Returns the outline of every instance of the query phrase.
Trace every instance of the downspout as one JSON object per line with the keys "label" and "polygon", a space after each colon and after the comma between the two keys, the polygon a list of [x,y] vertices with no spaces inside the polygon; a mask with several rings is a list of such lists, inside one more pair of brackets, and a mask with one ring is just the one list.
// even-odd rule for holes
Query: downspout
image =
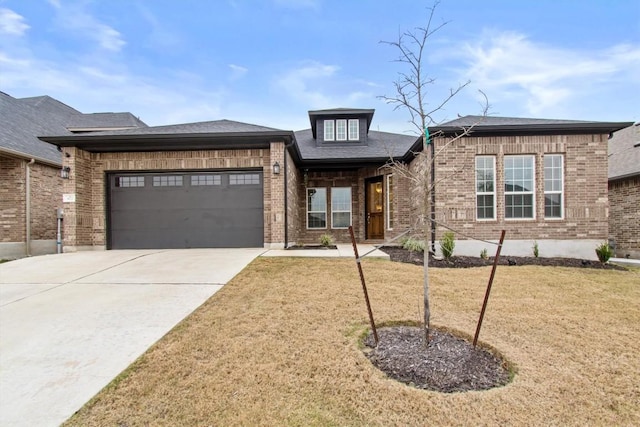
{"label": "downspout", "polygon": [[284,157],[284,191],[284,248],[286,249],[288,245],[288,174],[287,149],[285,144]]}
{"label": "downspout", "polygon": [[26,165],[25,176],[25,188],[26,195],[25,206],[26,228],[25,244],[25,248],[26,256],[31,256],[31,175],[30,177],[31,166],[35,163],[35,159],[32,158]]}

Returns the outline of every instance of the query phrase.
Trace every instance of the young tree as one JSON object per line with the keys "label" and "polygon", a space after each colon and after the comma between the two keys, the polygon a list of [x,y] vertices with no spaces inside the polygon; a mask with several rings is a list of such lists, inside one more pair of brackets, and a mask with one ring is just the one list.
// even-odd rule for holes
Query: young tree
{"label": "young tree", "polygon": [[[401,63],[408,70],[399,73],[398,80],[394,81],[395,94],[391,96],[381,96],[387,103],[395,105],[395,109],[406,109],[411,117],[409,121],[423,137],[423,150],[414,154],[418,157],[425,156],[424,169],[412,172],[405,164],[391,159],[387,165],[423,190],[423,198],[421,207],[424,230],[424,241],[428,242],[429,230],[431,230],[431,249],[425,244],[424,257],[424,329],[425,345],[429,344],[430,322],[429,283],[429,252],[435,253],[435,189],[437,183],[447,179],[459,171],[454,170],[451,174],[441,177],[436,182],[435,169],[435,160],[438,154],[459,139],[469,134],[473,126],[462,128],[459,133],[436,150],[433,138],[439,135],[429,135],[428,127],[437,123],[433,116],[438,112],[468,85],[470,81],[463,82],[454,88],[450,88],[446,97],[435,104],[429,102],[428,87],[436,83],[436,78],[429,76],[426,64],[427,42],[437,32],[447,25],[446,21],[438,23],[434,21],[436,8],[440,2],[436,1],[429,9],[426,25],[400,34],[397,41],[382,41],[381,43],[392,46],[399,51],[399,56],[395,61]],[[486,115],[488,108],[486,97],[481,93],[485,100],[482,117]]]}

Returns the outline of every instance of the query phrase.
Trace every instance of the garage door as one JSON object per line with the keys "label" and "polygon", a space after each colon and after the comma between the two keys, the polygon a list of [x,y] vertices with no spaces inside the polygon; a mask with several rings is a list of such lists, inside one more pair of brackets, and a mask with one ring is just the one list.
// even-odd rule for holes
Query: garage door
{"label": "garage door", "polygon": [[264,243],[263,194],[263,177],[261,171],[239,171],[233,172],[109,174],[109,225],[110,249],[197,248],[242,247],[262,247]]}

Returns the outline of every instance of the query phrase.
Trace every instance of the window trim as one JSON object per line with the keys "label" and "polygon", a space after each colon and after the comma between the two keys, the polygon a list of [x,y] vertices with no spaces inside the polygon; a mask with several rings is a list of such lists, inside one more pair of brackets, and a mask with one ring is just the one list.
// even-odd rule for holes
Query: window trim
{"label": "window trim", "polygon": [[389,174],[386,178],[386,191],[385,196],[386,218],[386,228],[389,232],[393,230],[393,207],[394,185],[394,174]]}
{"label": "window trim", "polygon": [[[497,195],[496,186],[497,182],[496,171],[496,156],[491,156],[484,155],[480,156],[476,156],[475,161],[475,191],[476,195],[475,200],[475,217],[476,221],[495,221],[497,218]],[[492,160],[493,182],[493,192],[478,192],[478,165],[477,160],[481,158],[485,159],[489,158]],[[493,196],[493,217],[489,218],[478,218],[478,196],[487,196],[489,195]]]}
{"label": "window trim", "polygon": [[[503,155],[503,181],[504,193],[503,197],[504,203],[504,221],[535,221],[537,216],[536,213],[536,156],[533,154],[515,154],[511,155]],[[532,162],[532,175],[531,181],[533,189],[529,191],[506,191],[506,185],[507,181],[506,176],[506,158],[515,158],[517,157],[530,158]],[[531,195],[532,199],[531,205],[532,207],[532,217],[512,217],[508,218],[506,214],[507,204],[507,195]]]}
{"label": "window trim", "polygon": [[[360,120],[358,119],[349,119],[347,125],[348,140],[353,141],[358,141],[359,139],[359,128]],[[355,123],[354,134],[352,134],[352,123]]]}
{"label": "window trim", "polygon": [[[558,192],[557,190],[551,191],[546,191],[546,178],[544,173],[543,176],[543,185],[544,207],[544,214],[543,216],[545,220],[555,221],[560,220],[564,220],[565,208],[564,210],[565,198],[564,194],[565,190],[564,181],[565,176],[564,165],[564,154],[560,153],[545,153],[543,156],[543,171],[546,172],[545,160],[548,156],[550,158],[556,157],[560,157],[560,184],[561,188]],[[560,217],[546,217],[546,198],[547,194],[560,194]]]}
{"label": "window trim", "polygon": [[[331,190],[331,229],[348,229],[349,226],[352,225],[353,214],[352,213],[353,210],[352,205],[352,187],[332,187]],[[334,209],[334,201],[333,197],[335,189],[343,189],[349,191],[349,210],[338,210]],[[334,226],[334,213],[346,213],[347,211],[349,214],[349,225],[342,227]]]}
{"label": "window trim", "polygon": [[[324,141],[335,141],[335,121],[333,120],[324,120],[323,125],[324,137]],[[329,127],[326,125],[330,124],[330,126]],[[330,132],[329,130],[330,127]]]}
{"label": "window trim", "polygon": [[[327,187],[311,187],[307,188],[306,195],[306,228],[309,230],[318,230],[327,229],[328,224],[327,211]],[[321,190],[324,192],[324,211],[311,211],[309,204],[309,193],[312,189],[316,191]],[[324,213],[325,224],[324,227],[309,227],[309,213]]]}

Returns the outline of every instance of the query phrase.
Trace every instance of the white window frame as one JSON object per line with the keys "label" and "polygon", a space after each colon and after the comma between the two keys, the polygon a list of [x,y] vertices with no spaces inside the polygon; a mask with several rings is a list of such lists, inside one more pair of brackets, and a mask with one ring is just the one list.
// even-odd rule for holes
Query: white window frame
{"label": "white window frame", "polygon": [[337,119],[335,122],[335,137],[336,141],[346,141],[348,132],[347,129],[347,120],[345,119]]}
{"label": "white window frame", "polygon": [[[504,194],[504,216],[506,221],[528,221],[536,219],[536,197],[535,193],[536,185],[536,159],[534,155],[505,155],[503,159],[504,185],[505,185]],[[507,178],[506,167],[507,159],[514,159],[519,157],[531,160],[531,169],[532,173],[531,182],[531,190],[523,191],[506,191]],[[516,195],[531,195],[532,217],[507,217],[507,196],[513,196]]]}
{"label": "white window frame", "polygon": [[[351,187],[333,187],[331,190],[331,229],[347,229],[352,223],[352,191]],[[348,210],[342,209],[335,209],[336,204],[334,200],[334,194],[337,194],[336,190],[348,190],[349,195]],[[347,211],[349,214],[349,224],[346,226],[335,226],[334,214],[339,213],[346,213]]]}
{"label": "white window frame", "polygon": [[324,134],[324,140],[327,141],[334,141],[335,139],[335,124],[334,120],[324,120],[323,124]]}
{"label": "white window frame", "polygon": [[386,211],[387,215],[386,222],[387,230],[393,230],[393,198],[395,197],[394,190],[395,190],[394,185],[394,174],[389,174],[391,175],[387,175],[386,184],[386,192],[385,197]]}
{"label": "white window frame", "polygon": [[[475,165],[475,170],[476,180],[475,178],[476,200],[476,221],[495,221],[497,214],[497,206],[496,183],[496,160],[495,156],[476,156]],[[478,191],[478,159],[491,159],[492,163],[491,165],[492,169],[493,181],[492,180],[493,187],[493,191],[484,191],[482,192]],[[493,217],[479,218],[478,215],[478,196],[493,196]],[[482,168],[485,170],[487,168]]]}
{"label": "white window frame", "polygon": [[[316,187],[312,188],[307,188],[306,197],[306,202],[307,212],[306,217],[307,229],[313,230],[316,229],[327,229],[327,189],[324,187]],[[314,211],[310,210],[309,194],[313,189],[316,193],[320,192],[324,193],[324,210],[320,210]],[[317,214],[319,213],[324,214],[324,220],[325,224],[324,227],[310,227],[309,222],[309,214]]]}
{"label": "white window frame", "polygon": [[[544,218],[547,220],[560,220],[564,219],[564,173],[564,154],[555,153],[553,154],[546,154],[543,156],[544,174]],[[546,210],[546,196],[549,194],[560,194],[560,216],[553,216],[547,217]],[[547,190],[547,169],[552,169],[552,176],[551,181],[556,181],[553,170],[559,170],[559,178],[560,190]],[[546,161],[547,158],[553,159],[558,157],[560,158],[560,164],[559,169],[552,166],[551,168],[547,168]]]}
{"label": "white window frame", "polygon": [[349,119],[348,122],[348,139],[351,140],[359,140],[359,126],[360,122],[359,119]]}

